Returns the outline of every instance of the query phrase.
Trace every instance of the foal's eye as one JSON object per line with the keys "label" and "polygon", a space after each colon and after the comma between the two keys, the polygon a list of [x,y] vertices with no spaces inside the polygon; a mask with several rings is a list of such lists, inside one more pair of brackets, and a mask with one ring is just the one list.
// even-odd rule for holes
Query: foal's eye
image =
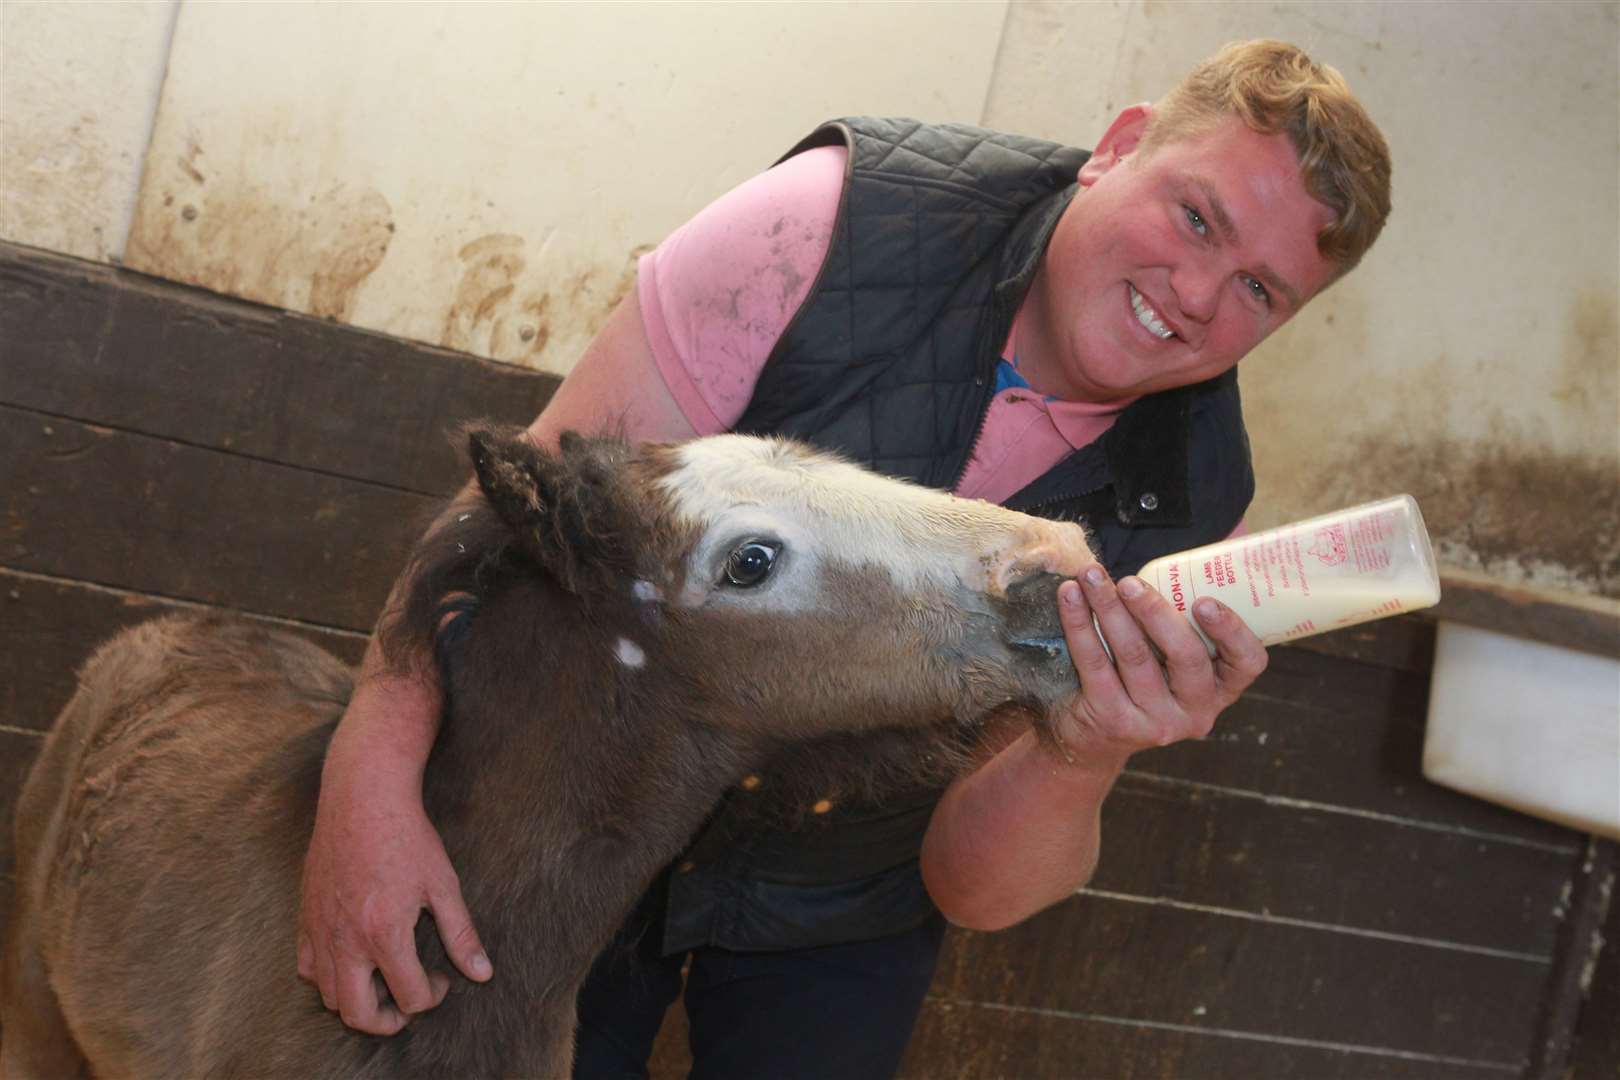
{"label": "foal's eye", "polygon": [[761,540],[748,540],[732,550],[726,560],[725,575],[727,582],[737,587],[748,588],[761,584],[770,574],[781,549],[780,544]]}

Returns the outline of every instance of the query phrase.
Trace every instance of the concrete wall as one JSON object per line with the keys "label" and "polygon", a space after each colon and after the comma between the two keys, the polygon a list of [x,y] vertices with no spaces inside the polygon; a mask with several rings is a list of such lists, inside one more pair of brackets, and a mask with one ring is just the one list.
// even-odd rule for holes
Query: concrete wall
{"label": "concrete wall", "polygon": [[0,6],[0,238],[94,260],[117,260],[122,256],[136,200],[138,182],[158,100],[178,0],[143,3],[71,4],[9,0]]}
{"label": "concrete wall", "polygon": [[[1346,73],[1386,132],[1396,159],[1395,217],[1364,264],[1243,363],[1261,490],[1250,521],[1261,526],[1404,489],[1419,497],[1446,564],[1520,582],[1620,596],[1620,314],[1620,6],[1613,3],[1391,3],[1173,4],[1132,2],[896,5],[181,5],[170,48],[171,5],[6,5],[0,12],[0,237],[133,267],[228,293],[518,363],[563,372],[630,281],[634,257],[709,199],[771,160],[819,118],[856,110],[978,122],[1089,144],[1123,104],[1156,97],[1182,70],[1229,39],[1263,35],[1290,38]],[[154,126],[148,104],[167,71]]]}

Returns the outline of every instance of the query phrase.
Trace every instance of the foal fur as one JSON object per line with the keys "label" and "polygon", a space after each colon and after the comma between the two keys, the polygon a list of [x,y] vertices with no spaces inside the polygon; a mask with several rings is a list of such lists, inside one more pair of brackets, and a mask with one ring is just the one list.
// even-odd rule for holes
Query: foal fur
{"label": "foal fur", "polygon": [[[1011,703],[1037,721],[1075,685],[1068,659],[1013,647],[1019,638],[1055,636],[1054,584],[1090,558],[1079,531],[873,479],[878,498],[927,502],[941,552],[895,552],[895,562],[939,563],[933,583],[896,590],[893,574],[867,556],[843,560],[814,485],[848,467],[786,443],[740,451],[772,468],[772,454],[806,475],[788,512],[742,498],[752,535],[782,513],[783,540],[778,575],[820,599],[789,616],[772,606],[773,578],[758,588],[730,586],[702,559],[739,539],[720,530],[731,505],[693,512],[706,458],[676,449],[566,436],[558,454],[540,452],[519,433],[473,432],[469,444],[484,501],[429,533],[413,558],[412,590],[381,624],[385,651],[397,667],[429,657],[442,596],[468,592],[479,602],[448,673],[446,714],[424,778],[424,796],[499,975],[480,987],[455,977],[447,1000],[386,1040],[349,1031],[296,976],[294,941],[301,861],[315,810],[323,752],[353,687],[349,670],[304,640],[220,617],[172,616],[125,631],[94,654],[31,773],[17,809],[18,888],[0,988],[3,1076],[544,1076],[570,1075],[578,986],[628,910],[733,784],[772,761],[787,790],[880,793],[894,784],[940,779],[960,765],[978,721]],[[416,942],[428,967],[452,970],[431,921],[424,915]]]}

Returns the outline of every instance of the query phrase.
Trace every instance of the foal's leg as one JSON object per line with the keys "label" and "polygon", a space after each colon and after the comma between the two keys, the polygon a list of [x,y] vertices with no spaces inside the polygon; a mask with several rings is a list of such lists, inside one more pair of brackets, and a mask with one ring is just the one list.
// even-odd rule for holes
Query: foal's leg
{"label": "foal's leg", "polygon": [[35,919],[23,903],[19,903],[7,935],[0,995],[0,1080],[73,1080],[91,1077],[88,1065],[69,1032],[39,950]]}

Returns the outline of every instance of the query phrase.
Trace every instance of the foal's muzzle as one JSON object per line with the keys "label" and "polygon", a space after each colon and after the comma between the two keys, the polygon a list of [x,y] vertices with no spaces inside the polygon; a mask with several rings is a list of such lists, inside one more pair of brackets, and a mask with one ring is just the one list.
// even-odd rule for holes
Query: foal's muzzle
{"label": "foal's muzzle", "polygon": [[1028,654],[1033,658],[1054,660],[1067,656],[1067,648],[1058,614],[1057,589],[1066,578],[1057,574],[1044,572],[1020,580],[1008,589],[1003,602],[1007,608],[1005,622],[1008,645],[1016,651]]}

